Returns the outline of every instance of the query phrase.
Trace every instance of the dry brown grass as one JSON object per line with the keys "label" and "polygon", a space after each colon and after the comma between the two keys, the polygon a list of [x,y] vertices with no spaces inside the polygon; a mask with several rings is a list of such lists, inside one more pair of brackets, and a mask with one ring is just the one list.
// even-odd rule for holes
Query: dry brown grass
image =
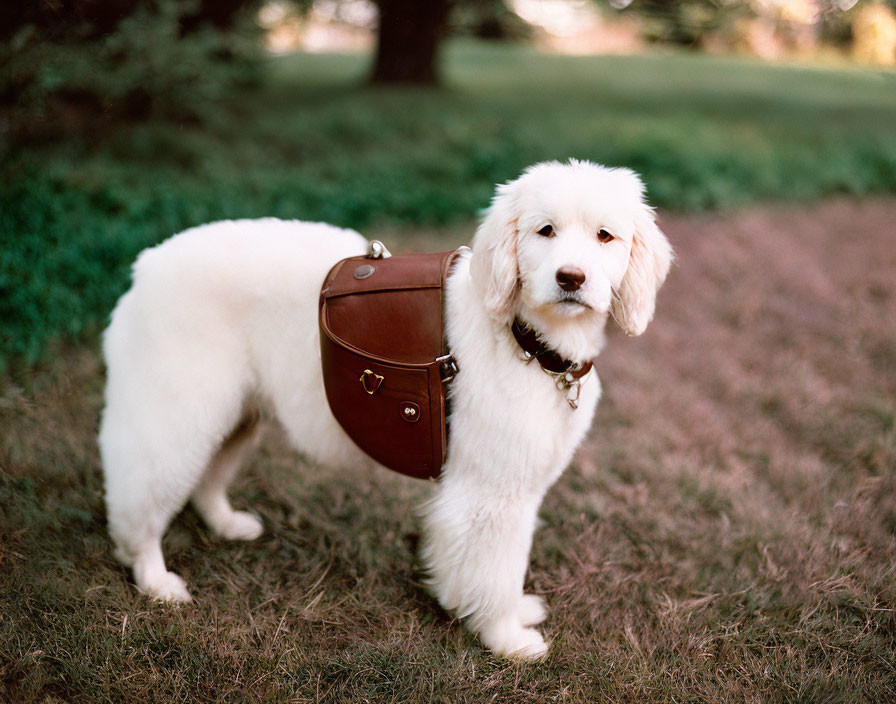
{"label": "dry brown grass", "polygon": [[[416,522],[408,509],[426,487],[393,475],[359,476],[350,469],[331,471],[299,465],[280,439],[272,437],[237,484],[236,502],[259,509],[269,531],[254,545],[215,543],[190,511],[177,520],[165,543],[171,566],[190,581],[198,602],[178,609],[148,603],[112,559],[104,529],[100,474],[94,440],[102,389],[101,365],[92,349],[66,350],[53,369],[3,385],[0,415],[0,702],[236,701],[569,702],[896,702],[896,291],[895,200],[839,200],[812,207],[757,209],[731,215],[663,219],[680,258],[661,296],[657,320],[641,339],[614,336],[598,363],[605,393],[589,440],[547,500],[533,554],[529,587],[548,597],[553,648],[546,663],[520,666],[493,659],[422,591],[415,564]],[[468,229],[437,234],[458,241],[469,237]]]}

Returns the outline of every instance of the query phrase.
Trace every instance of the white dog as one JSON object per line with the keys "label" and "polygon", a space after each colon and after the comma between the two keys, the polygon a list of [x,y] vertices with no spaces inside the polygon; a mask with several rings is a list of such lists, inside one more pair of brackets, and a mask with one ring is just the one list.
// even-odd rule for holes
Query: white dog
{"label": "white dog", "polygon": [[[577,409],[557,382],[536,363],[527,363],[509,327],[517,317],[538,334],[540,341],[573,363],[591,361],[603,347],[605,321],[611,315],[629,335],[641,334],[652,318],[656,294],[668,271],[673,253],[643,199],[643,186],[634,172],[575,161],[537,164],[513,182],[500,186],[467,254],[456,263],[446,286],[446,336],[460,370],[451,387],[450,434],[446,464],[423,511],[424,535],[422,553],[433,592],[443,607],[464,620],[495,653],[526,659],[543,657],[548,647],[534,626],[547,616],[542,598],[522,593],[538,506],[588,431],[601,390],[593,370],[581,380]],[[268,408],[283,425],[294,445],[316,462],[358,466],[368,461],[330,414],[321,377],[317,319],[319,290],[326,273],[338,259],[366,253],[368,242],[357,233],[328,225],[268,220],[218,222],[188,230],[141,254],[135,265],[133,288],[119,300],[103,342],[109,373],[100,436],[109,526],[119,560],[132,567],[138,589],[159,600],[189,601],[185,580],[165,568],[160,539],[172,519],[189,499],[212,530],[224,538],[250,540],[262,534],[262,523],[252,514],[232,509],[225,492],[256,434],[251,408]]]}

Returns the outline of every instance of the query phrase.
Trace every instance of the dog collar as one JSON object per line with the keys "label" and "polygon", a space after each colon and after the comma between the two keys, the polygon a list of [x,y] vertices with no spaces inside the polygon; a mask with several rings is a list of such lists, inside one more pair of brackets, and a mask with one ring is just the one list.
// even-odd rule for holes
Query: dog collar
{"label": "dog collar", "polygon": [[574,362],[563,357],[540,340],[536,331],[516,317],[511,326],[512,333],[523,354],[527,363],[535,359],[544,371],[555,378],[558,389],[567,392],[567,400],[572,409],[576,409],[581,381],[591,370],[594,364],[590,361],[582,362]]}

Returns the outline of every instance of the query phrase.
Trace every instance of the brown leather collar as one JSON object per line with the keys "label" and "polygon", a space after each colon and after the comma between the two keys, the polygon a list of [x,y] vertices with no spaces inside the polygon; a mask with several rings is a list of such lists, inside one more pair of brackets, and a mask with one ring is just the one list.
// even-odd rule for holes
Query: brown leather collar
{"label": "brown leather collar", "polygon": [[591,361],[578,363],[564,358],[538,339],[537,332],[518,318],[514,318],[511,328],[514,337],[521,348],[529,358],[534,357],[545,371],[555,374],[562,374],[566,376],[568,381],[572,382],[582,378],[590,371],[593,365]]}

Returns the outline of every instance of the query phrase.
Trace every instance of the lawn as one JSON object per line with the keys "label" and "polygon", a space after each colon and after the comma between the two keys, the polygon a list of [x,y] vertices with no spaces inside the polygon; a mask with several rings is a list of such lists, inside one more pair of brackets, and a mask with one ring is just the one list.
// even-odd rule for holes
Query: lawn
{"label": "lawn", "polygon": [[494,184],[515,177],[523,167],[540,160],[575,156],[634,168],[644,174],[652,201],[666,209],[693,211],[741,206],[757,200],[810,200],[834,193],[860,194],[896,190],[896,77],[893,73],[766,64],[685,54],[620,57],[545,57],[528,49],[461,42],[448,47],[445,89],[368,89],[361,84],[367,66],[364,57],[305,55],[272,59],[260,87],[201,108],[205,123],[155,122],[82,130],[66,139],[7,150],[0,171],[0,371],[45,359],[49,340],[95,333],[127,283],[128,267],[138,251],[187,226],[216,219],[265,215],[327,221],[358,228],[378,224],[435,225],[467,220],[487,204]]}
{"label": "lawn", "polygon": [[[427,484],[388,473],[307,466],[273,432],[235,485],[234,502],[259,512],[267,533],[252,545],[215,541],[190,509],[176,519],[164,542],[168,564],[188,580],[197,602],[180,608],[153,604],[137,592],[125,570],[114,561],[106,531],[95,437],[103,384],[101,362],[89,346],[65,348],[50,369],[31,376],[28,389],[7,382],[0,402],[0,702],[596,702],[781,702],[877,704],[896,700],[896,253],[891,243],[896,200],[840,198],[808,208],[789,205],[746,209],[734,215],[663,215],[663,224],[680,257],[661,294],[656,320],[641,338],[614,335],[596,364],[605,390],[593,431],[543,505],[526,589],[544,595],[552,612],[544,628],[553,645],[546,662],[522,666],[494,658],[427,596],[415,558],[418,525],[410,507],[427,494]],[[467,239],[472,222],[434,231],[451,244]],[[405,237],[402,248],[430,245],[433,231],[425,239]],[[392,226],[375,230],[383,238],[398,235]]]}

